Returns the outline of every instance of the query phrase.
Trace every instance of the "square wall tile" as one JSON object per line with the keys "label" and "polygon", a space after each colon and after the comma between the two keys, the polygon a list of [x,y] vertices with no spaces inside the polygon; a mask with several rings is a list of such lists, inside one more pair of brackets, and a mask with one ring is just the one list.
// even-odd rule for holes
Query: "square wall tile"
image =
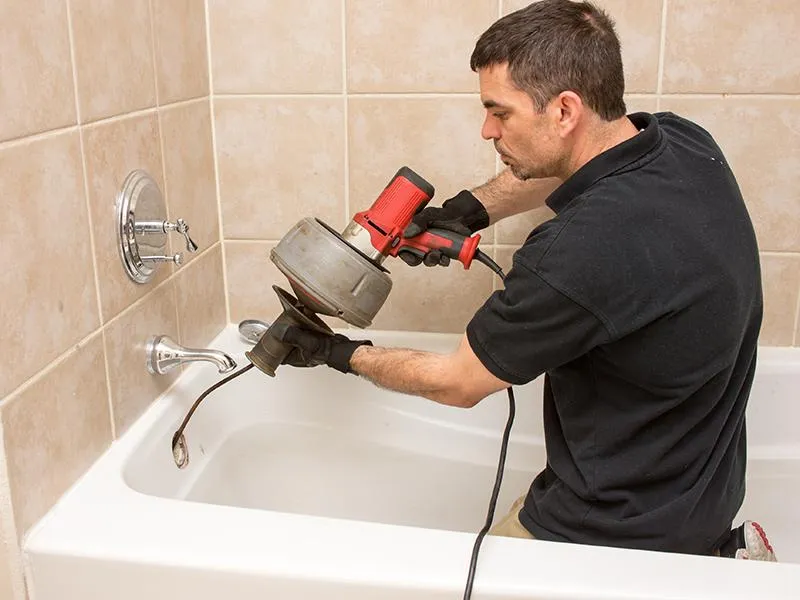
{"label": "square wall tile", "polygon": [[495,174],[495,151],[491,143],[482,139],[480,134],[484,113],[479,96],[469,97],[404,98],[383,97],[379,98],[350,97],[348,110],[349,162],[349,206],[351,215],[370,206],[400,167],[407,166],[433,185],[436,191],[431,205],[437,206],[463,189],[470,189],[485,182]]}
{"label": "square wall tile", "polygon": [[[163,141],[165,171],[165,189],[170,221],[182,218],[187,222],[191,239],[199,246],[199,252],[209,248],[219,240],[219,214],[217,201],[209,100],[205,98],[194,102],[160,109],[161,133]],[[183,237],[172,233],[174,252],[184,252],[184,268],[198,253],[187,253]]]}
{"label": "square wall tile", "polygon": [[222,245],[218,244],[205,252],[189,265],[182,268],[175,278],[180,343],[192,347],[205,347],[227,324],[225,290],[223,276]]}
{"label": "square wall tile", "polygon": [[[525,241],[532,230],[542,223],[554,217],[553,211],[548,206],[543,206],[526,212],[509,217],[497,223],[496,228],[496,239],[498,244],[513,244],[519,246]],[[557,185],[557,181],[553,180],[553,190]]]}
{"label": "square wall tile", "polygon": [[[662,21],[662,12],[663,0],[596,0],[594,3],[606,12],[615,23],[615,28],[621,43],[623,66],[627,93],[655,92],[657,88],[658,68]],[[505,14],[521,9],[531,4],[530,0],[503,0],[503,6]]]}
{"label": "square wall tile", "polygon": [[390,295],[373,322],[372,329],[405,330],[430,332],[465,333],[467,323],[492,292],[493,286],[493,272],[478,263],[467,271],[458,263],[453,262],[447,267],[408,266],[399,259],[385,266],[390,269],[393,286]]}
{"label": "square wall tile", "polygon": [[630,114],[638,112],[644,112],[653,113],[657,112],[658,100],[657,96],[630,96],[626,95],[624,99],[626,106],[627,113]]}
{"label": "square wall tile", "polygon": [[111,443],[112,439],[102,335],[97,334],[79,346],[60,363],[49,370],[24,390],[8,398],[2,408],[2,420],[9,478],[17,532],[20,537],[51,508],[58,498],[77,480]]}
{"label": "square wall tile", "polygon": [[178,101],[209,94],[208,61],[206,38],[205,7],[204,0],[152,0],[156,69],[159,105],[163,105]]}
{"label": "square wall tile", "polygon": [[4,324],[3,340],[14,348],[12,360],[8,360],[0,371],[0,399],[21,384],[74,344],[97,328],[100,322],[92,257],[78,131],[71,131],[18,142],[0,148],[0,195],[5,207],[5,216],[0,221],[0,254],[13,262],[13,267],[0,270],[0,286],[4,292],[0,297],[0,320]]}
{"label": "square wall tile", "polygon": [[140,109],[155,106],[156,99],[151,20],[148,0],[130,0],[123,2],[112,0],[68,0],[70,4],[81,122],[87,122]]}
{"label": "square wall tile", "polygon": [[761,256],[763,294],[764,292],[764,316],[759,341],[760,345],[781,346],[791,346],[794,339],[798,300],[800,293],[800,255],[790,255],[770,254]]}
{"label": "square wall tile", "polygon": [[139,303],[108,324],[104,331],[108,358],[111,395],[116,436],[121,436],[128,428],[150,405],[160,395],[172,385],[180,373],[180,369],[176,368],[163,375],[152,375],[147,372],[145,347],[151,336],[166,335],[178,343],[179,339],[174,279],[153,292]]}
{"label": "square wall tile", "polygon": [[300,218],[313,216],[321,219],[339,232],[344,226],[344,108],[342,99],[310,98],[224,98],[215,100],[216,138],[224,238],[279,240]]}
{"label": "square wall tile", "polygon": [[152,113],[90,125],[84,128],[84,146],[95,247],[99,278],[103,323],[107,322],[126,308],[153,289],[154,285],[165,279],[170,273],[170,264],[163,264],[157,270],[152,280],[147,284],[137,284],[127,276],[119,254],[116,230],[116,205],[118,194],[127,175],[133,170],[144,169],[156,181],[163,195],[163,174],[157,114]]}
{"label": "square wall tile", "polygon": [[[501,268],[506,276],[507,276],[513,265],[513,256],[517,249],[516,247],[503,246],[494,248],[494,260]],[[494,290],[503,289],[503,283],[499,276],[494,276]]]}
{"label": "square wall tile", "polygon": [[669,0],[667,14],[663,91],[673,93],[800,93],[800,45],[797,34],[800,23],[800,4],[795,0],[703,0]]}
{"label": "square wall tile", "polygon": [[377,3],[373,0],[346,0],[347,67],[348,91],[353,92],[472,92],[478,89],[478,76],[470,70],[469,60],[476,41],[480,35],[498,16],[497,0],[383,0]]}
{"label": "square wall tile", "polygon": [[800,136],[796,132],[800,131],[800,98],[752,99],[745,97],[695,98],[679,99],[667,96],[661,99],[661,110],[671,111],[697,122],[713,135],[727,158],[737,179],[755,227],[760,251],[800,251],[800,237],[797,232],[800,215]]}
{"label": "square wall tile", "polygon": [[494,261],[501,267],[506,275],[507,275],[511,268],[513,263],[513,256],[517,250],[517,248],[504,246],[506,247],[495,247]]}
{"label": "square wall tile", "polygon": [[225,241],[225,256],[228,292],[230,307],[230,321],[235,324],[247,319],[258,319],[271,324],[282,311],[281,305],[276,295],[271,286],[276,285],[291,293],[291,289],[285,277],[270,259],[270,252],[277,243],[263,242],[235,242]]}
{"label": "square wall tile", "polygon": [[24,2],[0,2],[0,81],[5,82],[0,87],[0,141],[74,124],[77,119],[73,82],[66,3],[43,0],[31,0]]}
{"label": "square wall tile", "polygon": [[342,30],[342,2],[338,0],[208,0],[214,93],[336,93],[342,91],[343,83]]}

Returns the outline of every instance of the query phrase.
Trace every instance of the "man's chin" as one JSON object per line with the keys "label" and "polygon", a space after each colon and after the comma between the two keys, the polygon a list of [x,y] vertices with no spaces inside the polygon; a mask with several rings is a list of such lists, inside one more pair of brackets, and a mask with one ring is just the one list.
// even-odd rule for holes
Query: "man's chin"
{"label": "man's chin", "polygon": [[507,165],[514,176],[518,179],[524,181],[533,178],[533,175],[529,172],[523,169],[518,165],[511,165],[507,164]]}

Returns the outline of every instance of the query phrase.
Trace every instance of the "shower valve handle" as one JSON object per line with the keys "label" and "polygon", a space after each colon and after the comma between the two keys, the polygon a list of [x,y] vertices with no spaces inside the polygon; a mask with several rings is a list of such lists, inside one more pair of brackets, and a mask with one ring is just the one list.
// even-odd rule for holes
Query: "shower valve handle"
{"label": "shower valve handle", "polygon": [[155,263],[172,262],[176,265],[181,265],[183,261],[183,253],[177,253],[173,256],[163,255],[141,256],[141,261],[149,261]]}
{"label": "shower valve handle", "polygon": [[175,224],[165,222],[165,231],[175,231],[183,235],[185,239],[187,251],[194,253],[198,248],[197,244],[191,239],[188,233],[189,229],[189,225],[181,218],[177,218]]}
{"label": "shower valve handle", "polygon": [[197,251],[198,247],[196,243],[191,239],[188,233],[189,229],[189,225],[182,218],[178,218],[174,224],[168,221],[140,221],[136,222],[135,227],[136,233],[167,233],[173,231],[183,235],[185,239],[187,251],[193,253]]}

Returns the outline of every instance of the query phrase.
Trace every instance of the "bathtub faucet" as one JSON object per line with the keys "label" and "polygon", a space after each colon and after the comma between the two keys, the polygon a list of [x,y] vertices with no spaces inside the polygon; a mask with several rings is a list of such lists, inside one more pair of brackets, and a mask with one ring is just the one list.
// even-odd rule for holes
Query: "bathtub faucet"
{"label": "bathtub faucet", "polygon": [[152,374],[163,374],[181,364],[202,361],[210,362],[217,366],[219,373],[227,373],[236,368],[236,362],[227,354],[218,350],[208,349],[196,349],[182,346],[167,336],[161,335],[149,338],[146,347],[146,368]]}

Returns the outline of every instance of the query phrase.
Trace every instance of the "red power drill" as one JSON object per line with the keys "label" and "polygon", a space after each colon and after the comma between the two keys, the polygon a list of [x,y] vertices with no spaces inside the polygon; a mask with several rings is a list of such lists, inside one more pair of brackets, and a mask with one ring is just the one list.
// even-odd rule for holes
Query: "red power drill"
{"label": "red power drill", "polygon": [[434,187],[408,167],[401,167],[369,209],[356,214],[351,222],[341,234],[344,239],[372,260],[380,263],[386,255],[395,257],[401,252],[409,252],[421,258],[430,250],[439,250],[446,256],[463,264],[465,269],[469,268],[473,259],[486,263],[488,256],[477,249],[480,238],[479,234],[467,237],[445,229],[431,228],[412,238],[405,238],[401,235],[416,213],[424,208],[434,195]]}

